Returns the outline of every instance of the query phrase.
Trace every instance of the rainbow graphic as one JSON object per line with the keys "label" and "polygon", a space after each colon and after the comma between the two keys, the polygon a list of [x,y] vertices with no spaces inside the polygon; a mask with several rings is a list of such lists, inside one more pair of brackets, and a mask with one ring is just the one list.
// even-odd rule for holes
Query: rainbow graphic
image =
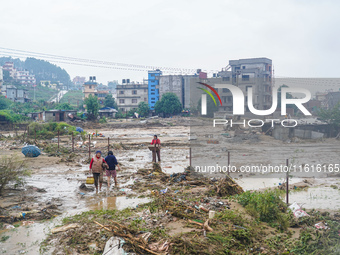
{"label": "rainbow graphic", "polygon": [[[207,87],[208,88],[212,91],[214,92],[214,93],[217,97],[222,107],[222,102],[220,97],[216,90],[214,88],[207,84],[201,82],[197,82],[200,84]],[[216,106],[217,106],[217,103],[214,97],[211,92],[206,89],[198,87],[196,88],[200,89],[208,94],[213,100]]]}

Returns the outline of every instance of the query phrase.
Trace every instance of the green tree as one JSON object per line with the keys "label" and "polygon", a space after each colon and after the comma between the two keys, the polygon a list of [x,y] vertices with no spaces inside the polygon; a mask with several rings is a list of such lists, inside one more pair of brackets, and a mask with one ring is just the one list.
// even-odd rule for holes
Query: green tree
{"label": "green tree", "polygon": [[92,115],[92,116],[96,118],[98,115],[99,107],[98,98],[96,96],[88,95],[90,96],[85,99],[85,103],[87,110],[87,112]]}
{"label": "green tree", "polygon": [[166,93],[162,96],[161,100],[157,101],[155,105],[155,112],[158,113],[162,113],[166,115],[167,116],[179,113],[182,111],[182,106],[176,94],[169,92],[167,93]]}
{"label": "green tree", "polygon": [[113,99],[112,94],[108,94],[108,96],[107,94],[104,101],[104,105],[105,107],[109,107],[117,109],[117,105],[114,98]]}
{"label": "green tree", "polygon": [[56,105],[56,107],[54,108],[61,110],[73,110],[74,108],[68,103],[63,103]]}
{"label": "green tree", "polygon": [[[207,115],[201,115],[204,117],[213,118],[214,116],[214,112],[218,111],[218,103],[216,106],[213,100],[210,96],[211,95],[207,95]],[[201,97],[198,102],[197,108],[199,113],[200,115],[201,113]],[[216,102],[219,103],[219,100],[214,96]]]}
{"label": "green tree", "polygon": [[11,102],[11,101],[3,96],[0,96],[0,110],[2,110],[6,109],[10,106]]}
{"label": "green tree", "polygon": [[340,102],[331,109],[319,109],[318,114],[318,115],[320,118],[322,120],[330,124],[331,128],[330,133],[333,131],[339,133],[340,131]]}
{"label": "green tree", "polygon": [[138,105],[137,113],[142,116],[145,117],[149,114],[149,105],[145,102],[140,102]]}

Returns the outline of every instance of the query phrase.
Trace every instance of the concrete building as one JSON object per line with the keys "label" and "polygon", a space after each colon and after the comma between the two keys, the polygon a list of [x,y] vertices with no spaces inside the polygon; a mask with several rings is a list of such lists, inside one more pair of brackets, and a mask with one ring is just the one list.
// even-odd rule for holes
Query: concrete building
{"label": "concrete building", "polygon": [[159,91],[159,99],[161,99],[164,94],[170,92],[176,94],[180,101],[184,109],[189,109],[191,106],[196,107],[201,94],[201,90],[197,90],[198,82],[206,82],[210,79],[207,78],[207,73],[203,72],[199,69],[196,74],[192,75],[159,75],[159,83],[156,87]]}
{"label": "concrete building", "polygon": [[[217,76],[222,78],[223,83],[227,83],[235,85],[241,89],[245,96],[245,115],[251,115],[247,105],[247,92],[250,87],[253,89],[253,99],[254,109],[263,110],[269,109],[272,105],[272,60],[265,58],[252,58],[250,59],[229,60],[230,71],[228,69],[220,71]],[[219,115],[228,115],[232,113],[233,108],[232,99],[232,95],[228,89],[219,89],[219,94],[220,94],[223,106],[219,106]]]}
{"label": "concrete building", "polygon": [[148,103],[148,84],[141,84],[127,83],[129,84],[122,85],[118,85],[116,86],[117,94],[117,101],[118,109],[119,109],[124,112],[128,111],[132,109],[137,108],[139,103],[142,102]]}
{"label": "concrete building", "polygon": [[22,85],[29,86],[36,85],[36,82],[35,75],[30,74],[29,71],[26,70],[20,71],[17,70],[15,73],[13,78],[17,81]]}
{"label": "concrete building", "polygon": [[159,77],[159,85],[156,86],[156,90],[160,91],[159,92],[159,100],[161,100],[161,97],[166,93],[170,92],[176,94],[180,101],[183,106],[184,102],[184,87],[183,76],[181,75],[162,75],[160,76]]}
{"label": "concrete building", "polygon": [[68,114],[76,115],[78,111],[74,110],[48,110],[50,111],[45,111],[40,113],[39,116],[39,120],[41,120],[47,122],[54,122],[65,121],[67,118]]}
{"label": "concrete building", "polygon": [[28,86],[29,85],[35,85],[36,83],[35,75],[30,74],[29,71],[25,70],[18,70],[14,67],[14,63],[12,62],[5,62],[5,63],[3,66],[3,70],[8,71],[10,76],[11,77],[22,85]]}
{"label": "concrete building", "polygon": [[10,77],[14,78],[15,72],[16,74],[16,69],[14,67],[14,63],[12,62],[5,62],[5,64],[3,66],[3,70],[8,71],[10,76]]}
{"label": "concrete building", "polygon": [[99,110],[99,116],[101,117],[114,118],[116,113],[119,112],[115,109],[110,107],[104,107],[100,109]]}
{"label": "concrete building", "polygon": [[75,77],[74,77],[72,81],[74,85],[78,87],[79,86],[83,86],[84,82],[85,84],[86,78],[84,77],[77,76]]}
{"label": "concrete building", "polygon": [[18,89],[14,86],[6,86],[6,94],[7,98],[14,102],[18,102],[22,103],[29,102],[30,100],[28,95],[28,91],[25,89]]}
{"label": "concrete building", "polygon": [[[163,72],[158,69],[157,70],[149,71],[148,72],[148,104],[151,110],[154,110],[155,103],[159,100],[159,89],[156,88],[157,85],[159,85],[159,77],[162,73]],[[117,99],[119,96],[119,94],[117,94]]]}
{"label": "concrete building", "polygon": [[83,85],[83,89],[84,99],[88,97],[89,97],[89,95],[95,96],[95,95],[97,92],[97,87],[98,85],[96,81],[96,77],[94,76],[90,76],[89,81],[85,82]]}

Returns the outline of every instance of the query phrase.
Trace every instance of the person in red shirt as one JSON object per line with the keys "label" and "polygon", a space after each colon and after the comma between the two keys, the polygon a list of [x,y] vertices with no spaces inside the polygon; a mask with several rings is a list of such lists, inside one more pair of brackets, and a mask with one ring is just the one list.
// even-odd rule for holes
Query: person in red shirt
{"label": "person in red shirt", "polygon": [[157,138],[157,135],[154,135],[154,139],[152,140],[151,145],[154,145],[155,148],[152,151],[153,162],[156,162],[156,155],[157,153],[158,162],[162,161],[160,159],[160,148],[161,146],[160,139]]}
{"label": "person in red shirt", "polygon": [[90,166],[90,174],[92,173],[94,178],[94,182],[96,189],[96,193],[98,193],[98,181],[99,183],[99,190],[101,191],[103,180],[103,171],[106,166],[107,168],[107,163],[101,155],[101,151],[97,150],[99,151],[96,151],[96,155],[91,159]]}

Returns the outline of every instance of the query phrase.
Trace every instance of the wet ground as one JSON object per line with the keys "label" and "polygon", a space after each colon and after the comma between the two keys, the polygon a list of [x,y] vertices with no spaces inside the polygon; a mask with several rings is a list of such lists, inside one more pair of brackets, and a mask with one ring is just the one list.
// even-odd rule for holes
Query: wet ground
{"label": "wet ground", "polygon": [[[163,146],[161,152],[161,166],[163,171],[169,174],[181,172],[189,165],[188,128],[184,127],[167,127],[165,128],[152,128],[144,129],[140,128],[130,129],[104,130],[100,132],[111,139],[115,143],[132,144],[136,146],[140,143],[140,147],[129,150],[115,150],[115,154],[122,165],[122,171],[117,174],[121,184],[116,191],[111,188],[107,192],[107,186],[103,185],[103,191],[97,195],[93,192],[85,192],[79,189],[80,184],[85,181],[88,170],[88,165],[56,163],[58,158],[43,156],[36,159],[38,163],[33,165],[33,175],[27,179],[27,184],[41,189],[45,189],[47,193],[38,194],[36,199],[42,203],[57,198],[62,204],[59,209],[62,214],[52,219],[0,232],[0,238],[10,236],[5,242],[0,242],[0,253],[13,254],[39,254],[39,244],[50,233],[50,229],[60,224],[62,218],[88,210],[107,209],[122,209],[128,207],[135,207],[140,203],[148,202],[148,198],[130,198],[126,196],[116,196],[117,192],[129,195],[130,191],[125,186],[134,182],[133,173],[142,168],[151,168],[151,153],[145,145],[152,139],[153,134],[158,134],[162,142],[169,145]],[[246,144],[229,144],[228,149],[233,152],[232,161],[238,164],[249,164],[253,162],[278,162],[295,148],[304,148],[301,159],[302,163],[313,158],[312,162],[318,162],[322,155],[327,153],[327,158],[321,160],[325,161],[334,160],[334,156],[339,152],[339,147],[332,141],[328,143],[296,144],[282,144],[278,141],[273,141],[265,137],[261,143],[252,145]],[[290,202],[297,202],[306,208],[340,210],[340,196],[339,189],[333,189],[330,185],[339,186],[340,182],[339,178],[323,178],[317,182],[315,186],[302,191],[292,192],[290,196]],[[246,178],[235,174],[236,181],[246,190],[254,190],[277,186],[284,182],[284,178],[270,177]],[[291,184],[300,183],[305,176],[290,179]],[[203,160],[204,152],[210,153],[208,148],[196,156]],[[281,150],[275,150],[280,143],[282,146]],[[7,150],[4,154],[10,154],[15,152]],[[286,151],[286,155],[282,154],[282,147]],[[105,144],[106,140],[102,138],[102,143]],[[271,154],[271,159],[265,156]],[[215,157],[220,155],[215,153]],[[31,158],[29,162],[33,162]]]}

